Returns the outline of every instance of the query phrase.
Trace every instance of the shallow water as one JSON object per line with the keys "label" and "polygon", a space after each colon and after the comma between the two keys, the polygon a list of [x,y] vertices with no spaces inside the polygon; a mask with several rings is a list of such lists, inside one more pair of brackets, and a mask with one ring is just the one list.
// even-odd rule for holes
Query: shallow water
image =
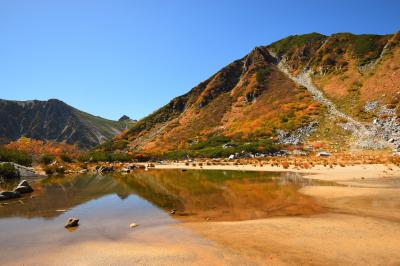
{"label": "shallow water", "polygon": [[[174,226],[178,223],[188,221],[243,220],[261,218],[280,215],[296,215],[311,214],[322,210],[311,198],[298,193],[298,189],[306,185],[312,185],[310,181],[293,174],[229,171],[199,170],[156,170],[144,171],[140,170],[128,175],[53,177],[37,181],[32,183],[35,190],[32,194],[27,194],[23,198],[0,203],[0,264],[8,264],[15,261],[17,255],[31,256],[40,254],[91,241],[108,241],[114,243],[120,241],[154,243],[166,242],[168,247],[173,242],[186,241],[208,246],[207,241],[189,231]],[[81,225],[75,230],[69,231],[62,226],[69,217],[78,217]],[[129,228],[130,223],[138,223],[139,227]],[[170,214],[171,209],[176,209],[176,214]]]}

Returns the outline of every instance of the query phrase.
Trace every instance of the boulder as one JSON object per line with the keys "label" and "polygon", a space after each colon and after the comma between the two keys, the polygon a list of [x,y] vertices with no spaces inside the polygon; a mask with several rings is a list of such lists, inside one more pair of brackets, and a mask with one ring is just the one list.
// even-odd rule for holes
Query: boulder
{"label": "boulder", "polygon": [[77,218],[69,218],[65,225],[65,228],[70,228],[79,226],[79,219]]}
{"label": "boulder", "polygon": [[14,192],[18,192],[22,194],[25,193],[29,193],[33,192],[33,189],[32,188],[26,180],[22,180],[14,190]]}
{"label": "boulder", "polygon": [[97,172],[100,173],[107,173],[114,172],[114,167],[112,166],[99,166],[101,167],[96,167]]}
{"label": "boulder", "polygon": [[119,170],[121,171],[119,172],[124,173],[130,173],[131,170],[127,168],[123,168]]}
{"label": "boulder", "polygon": [[3,191],[5,192],[0,192],[0,200],[5,200],[17,198],[21,197],[21,193],[17,191]]}
{"label": "boulder", "polygon": [[132,170],[136,169],[137,168],[136,165],[133,164],[129,164],[127,167],[127,169]]}

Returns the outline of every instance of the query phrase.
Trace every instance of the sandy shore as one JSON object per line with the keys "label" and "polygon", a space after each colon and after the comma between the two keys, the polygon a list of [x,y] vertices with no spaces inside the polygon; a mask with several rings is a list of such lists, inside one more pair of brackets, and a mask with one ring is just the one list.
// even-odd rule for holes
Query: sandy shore
{"label": "sandy shore", "polygon": [[[317,166],[311,169],[285,169],[281,167],[244,165],[208,165],[204,165],[201,169],[239,170],[248,171],[289,171],[301,173],[304,177],[335,182],[339,185],[327,186],[311,186],[302,188],[301,192],[314,198],[327,209],[329,213],[302,217],[279,217],[249,221],[229,222],[187,223],[183,225],[226,248],[236,253],[252,257],[255,263],[262,261],[261,264],[284,265],[400,265],[400,168],[393,165],[359,165],[342,167],[338,166],[332,168],[321,166]],[[181,163],[155,166],[159,169],[184,168],[189,169],[200,169],[200,167],[187,166]]]}
{"label": "sandy shore", "polygon": [[400,167],[394,165],[372,164],[365,164],[341,167],[342,166],[336,166],[331,168],[318,165],[310,169],[297,169],[293,167],[286,169],[281,166],[277,166],[265,165],[261,166],[247,165],[212,165],[194,166],[190,165],[188,166],[183,163],[172,163],[168,164],[156,164],[155,169],[199,169],[222,170],[258,171],[294,172],[303,174],[303,177],[321,180],[334,181],[344,181],[346,182],[357,181],[363,178],[366,179],[370,179],[396,177],[400,177]]}
{"label": "sandy shore", "polygon": [[400,265],[400,223],[366,217],[361,217],[353,215],[330,214],[308,217],[282,217],[259,220],[236,222],[200,223],[186,224],[189,228],[218,243],[239,253],[250,255],[255,258],[263,259],[266,265],[270,264],[283,265]]}
{"label": "sandy shore", "polygon": [[61,266],[80,265],[88,265],[92,266],[103,265],[197,265],[208,265],[212,266],[225,265],[252,265],[262,262],[249,257],[245,255],[240,255],[236,252],[192,233],[189,229],[178,226],[163,226],[165,225],[128,232],[126,238],[116,240],[104,239],[100,240],[82,241],[75,243],[61,243],[55,247],[50,246],[44,251],[31,252],[22,256],[17,255],[21,251],[15,250],[15,256],[10,260],[5,260],[0,258],[2,265],[18,266],[23,265],[46,265],[50,266],[57,265]]}

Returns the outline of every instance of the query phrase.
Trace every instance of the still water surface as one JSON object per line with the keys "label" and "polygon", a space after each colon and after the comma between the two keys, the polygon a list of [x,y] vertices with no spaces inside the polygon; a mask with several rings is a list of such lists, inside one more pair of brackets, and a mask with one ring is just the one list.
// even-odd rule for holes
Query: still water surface
{"label": "still water surface", "polygon": [[[291,215],[306,215],[322,211],[320,207],[310,198],[299,193],[299,188],[313,183],[296,175],[288,173],[274,173],[206,170],[156,170],[144,171],[140,170],[127,175],[87,176],[75,176],[53,177],[32,182],[35,192],[20,199],[8,201],[0,206],[0,263],[11,264],[22,258],[21,263],[26,263],[24,256],[34,258],[31,262],[43,262],[41,255],[50,252],[56,252],[70,246],[77,246],[85,242],[98,241],[114,243],[130,241],[157,245],[161,242],[176,243],[184,241],[207,246],[208,242],[190,231],[176,226],[182,222],[199,222],[258,219],[272,216]],[[67,231],[63,226],[68,217],[78,217],[81,222],[77,230]],[[136,223],[140,226],[133,229],[128,227],[132,223]],[[3,184],[0,189],[8,188],[14,184]],[[176,214],[170,214],[171,209],[176,209]]]}

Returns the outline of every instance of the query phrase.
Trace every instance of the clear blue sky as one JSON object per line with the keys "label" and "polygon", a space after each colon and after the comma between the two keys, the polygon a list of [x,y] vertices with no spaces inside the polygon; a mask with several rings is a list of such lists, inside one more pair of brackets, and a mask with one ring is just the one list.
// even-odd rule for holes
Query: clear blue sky
{"label": "clear blue sky", "polygon": [[111,119],[118,119],[123,113],[133,118],[141,118],[165,104],[174,97],[183,94],[230,62],[243,56],[256,46],[268,44],[288,35],[315,32],[326,34],[342,32],[388,34],[400,30],[400,1],[378,0],[338,0],[334,1],[308,0],[253,1],[248,0],[70,0],[0,0],[0,98],[21,100],[58,98],[82,110]]}

